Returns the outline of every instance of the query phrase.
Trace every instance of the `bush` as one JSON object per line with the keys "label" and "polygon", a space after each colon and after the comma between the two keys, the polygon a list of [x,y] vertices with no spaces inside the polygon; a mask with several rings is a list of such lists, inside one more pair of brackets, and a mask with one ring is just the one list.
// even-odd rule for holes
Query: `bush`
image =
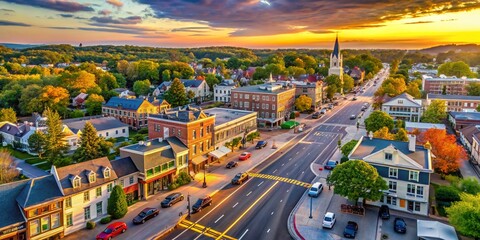
{"label": "bush", "polygon": [[105,224],[109,223],[110,221],[111,223],[111,216],[107,216],[107,217],[102,218],[100,222],[100,223]]}
{"label": "bush", "polygon": [[96,223],[93,221],[87,221],[86,226],[87,229],[94,229],[96,227]]}
{"label": "bush", "polygon": [[458,183],[459,183],[461,179],[457,176],[451,175],[446,175],[445,177],[445,181],[446,180],[452,184],[453,185],[458,185]]}
{"label": "bush", "polygon": [[180,185],[184,185],[187,184],[191,182],[191,179],[189,175],[185,172],[180,172],[176,180],[176,184],[182,186]]}
{"label": "bush", "polygon": [[459,192],[455,187],[451,186],[439,186],[436,190],[435,196],[437,201],[445,202],[449,202],[458,201],[460,200]]}
{"label": "bush", "polygon": [[341,151],[344,156],[348,156],[358,142],[358,140],[352,140],[346,143],[341,147]]}
{"label": "bush", "polygon": [[346,156],[342,156],[341,161],[340,159],[340,163],[345,163],[343,162],[349,161],[349,158]]}
{"label": "bush", "polygon": [[107,212],[113,217],[111,218],[117,219],[122,218],[127,213],[128,209],[128,205],[126,199],[125,193],[120,185],[116,185],[113,189],[109,199],[108,200]]}
{"label": "bush", "polygon": [[295,119],[296,115],[295,117],[295,112],[291,112],[290,115],[290,119]]}
{"label": "bush", "polygon": [[138,132],[138,134],[148,134],[148,128],[141,128]]}
{"label": "bush", "polygon": [[175,189],[179,187],[180,186],[175,183],[170,183],[172,184],[168,185],[168,188],[170,191]]}

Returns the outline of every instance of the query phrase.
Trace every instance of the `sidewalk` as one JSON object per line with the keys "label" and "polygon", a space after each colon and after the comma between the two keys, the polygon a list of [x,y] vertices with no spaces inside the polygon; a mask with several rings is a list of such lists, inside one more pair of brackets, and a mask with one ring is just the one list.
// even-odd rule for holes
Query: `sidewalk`
{"label": "sidewalk", "polygon": [[[125,221],[130,229],[116,238],[121,239],[154,239],[169,231],[177,224],[181,217],[188,213],[186,209],[187,201],[187,195],[190,195],[190,201],[192,205],[197,199],[206,195],[212,196],[226,185],[230,184],[231,179],[239,172],[247,172],[254,168],[290,142],[297,134],[293,133],[293,129],[279,134],[276,132],[261,133],[261,140],[268,140],[268,146],[262,149],[255,150],[255,144],[247,143],[247,149],[238,150],[228,154],[226,158],[222,159],[220,163],[216,162],[212,163],[207,169],[206,178],[207,188],[202,187],[204,177],[203,172],[196,174],[195,179],[189,184],[172,191],[163,192],[151,197],[145,201],[141,201],[131,206],[126,216],[116,221]],[[143,209],[149,207],[159,208],[159,203],[168,195],[173,192],[180,192],[184,194],[185,200],[168,209],[160,209],[160,216],[152,219],[143,225],[133,226],[131,220]],[[92,239],[107,226],[98,223],[96,228],[93,230],[84,229],[71,234],[65,237],[65,239]],[[238,166],[232,169],[225,168],[226,163],[233,160],[237,160],[240,153],[246,151],[252,152],[252,156],[249,160],[243,161],[239,161]],[[275,141],[276,149],[272,149],[273,140]],[[271,138],[264,138],[265,135]]]}

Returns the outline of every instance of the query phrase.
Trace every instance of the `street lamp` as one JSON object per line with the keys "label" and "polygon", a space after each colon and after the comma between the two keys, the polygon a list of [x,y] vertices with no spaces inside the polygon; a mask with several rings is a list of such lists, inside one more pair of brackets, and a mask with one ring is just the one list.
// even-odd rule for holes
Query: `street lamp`
{"label": "street lamp", "polygon": [[312,215],[312,210],[313,198],[314,197],[310,196],[310,213],[309,218],[312,219],[313,218]]}
{"label": "street lamp", "polygon": [[191,215],[190,199],[190,196],[188,192],[187,195],[187,203],[188,203],[187,207],[188,213],[187,218],[190,219]]}
{"label": "street lamp", "polygon": [[206,178],[206,169],[208,166],[209,165],[205,163],[204,166],[204,177],[203,188],[206,188],[207,187]]}

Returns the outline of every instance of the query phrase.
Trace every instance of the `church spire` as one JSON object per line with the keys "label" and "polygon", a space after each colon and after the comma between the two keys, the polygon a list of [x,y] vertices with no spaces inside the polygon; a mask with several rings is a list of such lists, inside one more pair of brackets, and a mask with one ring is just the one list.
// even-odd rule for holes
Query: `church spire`
{"label": "church spire", "polygon": [[332,54],[332,56],[336,56],[338,60],[339,56],[339,51],[340,53],[338,39],[338,34],[337,32],[336,39],[334,47]]}

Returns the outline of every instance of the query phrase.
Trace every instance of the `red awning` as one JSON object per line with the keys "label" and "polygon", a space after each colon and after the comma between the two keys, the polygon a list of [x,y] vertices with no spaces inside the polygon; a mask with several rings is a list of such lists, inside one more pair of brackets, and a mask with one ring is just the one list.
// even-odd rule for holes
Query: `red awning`
{"label": "red awning", "polygon": [[138,191],[138,184],[133,184],[135,185],[132,185],[123,189],[126,195],[127,194],[133,192]]}
{"label": "red awning", "polygon": [[173,169],[164,173],[154,177],[147,180],[145,180],[139,179],[139,182],[143,184],[152,182],[156,180],[164,177],[168,175],[176,172],[176,169]]}

